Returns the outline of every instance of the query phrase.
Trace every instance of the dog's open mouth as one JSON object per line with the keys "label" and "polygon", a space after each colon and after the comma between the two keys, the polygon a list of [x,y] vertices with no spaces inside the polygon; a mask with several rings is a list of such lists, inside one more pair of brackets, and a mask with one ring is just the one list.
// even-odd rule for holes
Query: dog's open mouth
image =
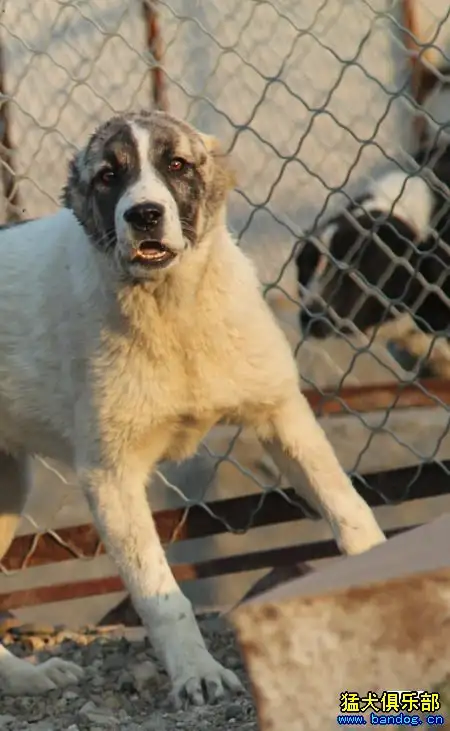
{"label": "dog's open mouth", "polygon": [[176,254],[165,246],[164,244],[157,240],[149,240],[151,239],[140,242],[139,248],[133,253],[132,262],[152,266],[162,266],[167,264],[175,258]]}

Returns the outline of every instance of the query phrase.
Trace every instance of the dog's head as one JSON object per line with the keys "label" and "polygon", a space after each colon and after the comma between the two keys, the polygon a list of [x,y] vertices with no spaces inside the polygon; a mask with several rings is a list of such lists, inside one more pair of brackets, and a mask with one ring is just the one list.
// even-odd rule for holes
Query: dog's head
{"label": "dog's head", "polygon": [[86,145],[70,162],[68,179],[62,195],[62,204],[71,209],[96,247],[112,253],[122,272],[134,279],[147,279],[159,276],[205,240],[209,231],[220,221],[228,191],[234,186],[234,178],[227,159],[215,138],[201,133],[186,123],[163,112],[142,112],[115,117],[99,127]]}
{"label": "dog's head", "polygon": [[[301,326],[305,335],[321,338],[341,332],[350,332],[355,328],[363,332],[390,319],[403,309],[411,307],[419,295],[420,286],[416,274],[421,261],[417,246],[427,233],[433,206],[427,184],[419,179],[413,186],[417,201],[408,189],[409,200],[402,199],[404,192],[399,181],[407,182],[405,176],[384,179],[384,190],[378,189],[356,206],[350,206],[324,229],[327,247],[326,262],[322,262],[320,276],[315,275],[315,291],[306,297],[301,314]],[[306,257],[313,263],[312,241],[309,241]],[[389,193],[390,202],[380,192]],[[319,259],[316,254],[315,261],[322,261],[324,254]],[[397,189],[397,198],[392,197]],[[301,270],[301,258],[298,265]],[[300,270],[298,278],[301,284]]]}

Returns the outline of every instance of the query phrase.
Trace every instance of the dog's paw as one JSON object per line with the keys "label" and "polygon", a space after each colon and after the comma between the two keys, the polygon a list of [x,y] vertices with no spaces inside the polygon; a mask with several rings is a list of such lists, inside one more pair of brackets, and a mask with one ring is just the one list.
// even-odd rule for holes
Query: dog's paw
{"label": "dog's paw", "polygon": [[230,670],[225,668],[208,653],[206,652],[183,667],[183,672],[173,680],[172,690],[170,696],[171,703],[178,709],[187,703],[199,706],[209,703],[215,703],[224,697],[227,691],[233,694],[243,693],[244,689],[238,677]]}
{"label": "dog's paw", "polygon": [[1,678],[2,689],[8,694],[15,695],[38,695],[68,685],[78,683],[83,676],[83,670],[76,664],[56,658],[52,658],[39,665],[33,665],[26,661],[14,657],[15,663],[8,663],[8,670]]}

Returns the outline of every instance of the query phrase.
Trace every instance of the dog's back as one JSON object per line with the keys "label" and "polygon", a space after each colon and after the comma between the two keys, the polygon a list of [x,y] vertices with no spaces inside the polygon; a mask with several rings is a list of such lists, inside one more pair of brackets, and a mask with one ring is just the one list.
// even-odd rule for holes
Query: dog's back
{"label": "dog's back", "polygon": [[[0,231],[0,447],[10,448],[26,439],[35,442],[36,451],[42,451],[48,454],[52,451],[61,452],[67,427],[66,411],[70,408],[72,380],[69,365],[75,367],[74,357],[79,354],[83,341],[73,329],[78,320],[73,315],[77,307],[77,287],[90,287],[89,271],[75,281],[72,276],[71,260],[77,259],[79,271],[83,271],[83,256],[88,256],[83,244],[84,237],[80,228],[80,241],[64,238],[65,220],[73,217],[69,211],[63,210],[54,215],[16,225],[5,225]],[[73,232],[78,230],[73,224],[68,230]],[[78,292],[78,299],[82,302],[82,292]],[[84,327],[80,321],[80,332]]]}

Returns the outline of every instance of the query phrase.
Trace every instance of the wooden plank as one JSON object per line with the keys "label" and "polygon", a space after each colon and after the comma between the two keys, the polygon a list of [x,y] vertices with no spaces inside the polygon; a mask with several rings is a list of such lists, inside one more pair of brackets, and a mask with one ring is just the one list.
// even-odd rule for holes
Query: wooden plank
{"label": "wooden plank", "polygon": [[[176,564],[171,567],[178,582],[274,567],[332,557],[339,554],[334,539],[312,543],[213,559],[196,564]],[[27,606],[33,606],[47,603],[77,599],[123,591],[125,588],[119,576],[112,576],[103,578],[83,580],[37,587],[0,594],[0,612]],[[398,528],[387,532],[388,537],[417,526],[409,526],[405,528]]]}

